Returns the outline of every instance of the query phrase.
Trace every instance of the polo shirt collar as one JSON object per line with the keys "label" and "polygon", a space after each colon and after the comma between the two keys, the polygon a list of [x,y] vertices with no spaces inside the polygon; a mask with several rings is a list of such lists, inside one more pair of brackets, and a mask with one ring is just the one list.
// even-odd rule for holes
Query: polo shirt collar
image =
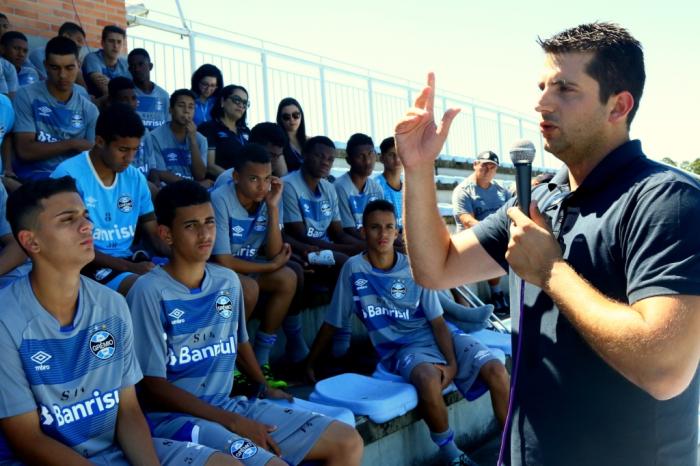
{"label": "polo shirt collar", "polygon": [[[577,189],[577,193],[593,192],[602,188],[617,179],[630,169],[626,166],[637,160],[645,157],[641,148],[641,142],[638,140],[630,140],[619,146],[607,155],[589,174]],[[563,166],[555,175],[548,184],[549,191],[551,191],[562,185],[569,186],[569,172],[567,167]]]}

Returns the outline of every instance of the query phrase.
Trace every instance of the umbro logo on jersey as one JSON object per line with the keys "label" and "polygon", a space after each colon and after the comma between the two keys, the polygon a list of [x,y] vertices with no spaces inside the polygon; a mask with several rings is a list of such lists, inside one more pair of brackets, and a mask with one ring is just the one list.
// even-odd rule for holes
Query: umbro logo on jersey
{"label": "umbro logo on jersey", "polygon": [[235,226],[231,228],[233,235],[238,237],[242,236],[242,235],[245,230],[242,226],[238,225]]}
{"label": "umbro logo on jersey", "polygon": [[46,364],[44,364],[52,358],[51,355],[43,351],[38,351],[33,355],[29,358],[35,363],[36,363],[35,370],[40,371],[44,371],[49,370],[51,366]]}
{"label": "umbro logo on jersey", "polygon": [[39,113],[39,116],[44,117],[48,117],[51,115],[52,111],[53,110],[49,107],[45,106],[42,106],[37,109]]}
{"label": "umbro logo on jersey", "polygon": [[175,320],[170,321],[172,325],[175,325],[184,323],[186,321],[181,317],[186,313],[178,308],[175,308],[173,311],[167,314]]}
{"label": "umbro logo on jersey", "polygon": [[165,158],[169,162],[177,162],[178,160],[178,156],[176,153],[172,152],[170,153],[168,153]]}
{"label": "umbro logo on jersey", "polygon": [[356,287],[357,290],[362,290],[367,289],[368,280],[361,278],[359,279],[357,279],[354,283]]}

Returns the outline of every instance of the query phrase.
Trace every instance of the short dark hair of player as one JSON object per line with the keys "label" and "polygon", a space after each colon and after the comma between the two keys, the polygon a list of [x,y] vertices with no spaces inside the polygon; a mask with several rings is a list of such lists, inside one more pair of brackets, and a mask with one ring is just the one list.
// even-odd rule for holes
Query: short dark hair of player
{"label": "short dark hair of player", "polygon": [[122,76],[111,78],[108,84],[108,93],[110,100],[114,100],[119,92],[128,89],[135,89],[135,86],[132,80],[126,77]]}
{"label": "short dark hair of player", "polygon": [[62,56],[67,55],[74,55],[78,60],[79,56],[79,51],[76,43],[67,37],[58,36],[49,40],[46,45],[45,52],[45,59],[48,59],[48,55],[58,55]]}
{"label": "short dark hair of player", "polygon": [[99,114],[96,124],[95,134],[103,139],[108,144],[116,139],[120,137],[127,137],[142,138],[145,132],[144,126],[140,117],[131,107],[121,103],[113,103]]}
{"label": "short dark hair of player", "polygon": [[63,192],[73,192],[78,193],[75,181],[71,176],[65,176],[57,179],[49,178],[29,181],[21,185],[20,187],[10,194],[7,200],[6,213],[7,219],[11,227],[13,235],[20,245],[18,236],[20,231],[32,229],[36,227],[36,221],[39,214],[43,209],[41,201]]}
{"label": "short dark hair of player", "polygon": [[127,57],[127,59],[129,59],[133,56],[144,56],[150,64],[151,60],[149,53],[145,49],[141,48],[135,48],[130,51]]}
{"label": "short dark hair of player", "polygon": [[[228,98],[237,90],[241,90],[249,97],[249,93],[243,86],[237,85],[228,85],[220,89],[216,89],[219,93],[217,99],[217,104],[212,107],[210,112],[212,119],[220,119],[223,115],[223,105]],[[247,128],[247,107],[243,113],[240,119],[236,122],[236,126],[240,128]]]}
{"label": "short dark hair of player", "polygon": [[80,25],[72,22],[64,22],[60,27],[58,31],[58,35],[61,36],[65,34],[71,34],[80,33],[83,37],[87,36],[84,30]]}
{"label": "short dark hair of player", "polygon": [[546,40],[539,38],[538,42],[544,51],[549,54],[560,54],[576,52],[581,53],[592,53],[593,57],[587,66],[586,73],[594,79],[599,85],[599,100],[604,104],[610,96],[625,91],[630,92],[634,99],[634,104],[628,115],[626,126],[630,126],[638,108],[642,96],[645,80],[644,56],[641,44],[627,30],[616,24],[603,22],[596,22],[577,26],[561,32]]}
{"label": "short dark hair of player", "polygon": [[213,96],[218,96],[221,90],[224,86],[223,76],[219,68],[211,64],[203,64],[194,72],[191,78],[191,89],[195,94],[199,94],[199,82],[205,77],[214,77],[217,81],[217,88]]}
{"label": "short dark hair of player", "polygon": [[319,144],[324,145],[334,150],[336,149],[335,145],[331,139],[325,136],[315,136],[308,139],[304,145],[302,149],[302,154],[305,156],[310,153],[314,150],[316,145]]}
{"label": "short dark hair of player", "polygon": [[271,144],[275,146],[284,147],[287,141],[285,132],[282,127],[275,123],[269,122],[263,122],[254,126],[251,131],[249,141],[250,143],[254,143],[262,145]]}
{"label": "short dark hair of player", "polygon": [[8,18],[5,14],[1,13],[0,14],[0,19],[10,20]]}
{"label": "short dark hair of player", "polygon": [[14,40],[20,40],[28,42],[27,37],[22,33],[18,31],[9,31],[4,33],[0,39],[0,44],[6,47],[10,46],[11,42]]}
{"label": "short dark hair of player", "polygon": [[184,89],[179,89],[175,91],[170,95],[169,102],[170,108],[174,108],[177,103],[177,101],[180,97],[185,96],[191,98],[196,103],[196,97],[194,93],[188,89]]}
{"label": "short dark hair of player", "polygon": [[235,159],[233,163],[235,171],[241,172],[247,163],[253,163],[264,164],[271,163],[271,159],[269,154],[265,147],[256,143],[250,143],[245,145]]}
{"label": "short dark hair of player", "polygon": [[108,25],[103,28],[101,36],[101,40],[104,41],[110,33],[114,33],[122,35],[124,37],[126,37],[126,31],[122,28],[118,26],[114,25]]}
{"label": "short dark hair of player", "polygon": [[390,202],[382,199],[378,199],[370,202],[367,204],[363,212],[362,219],[362,225],[368,225],[367,220],[370,214],[376,211],[389,212],[393,214],[396,220],[396,214],[394,205]]}
{"label": "short dark hair of player", "polygon": [[395,140],[393,136],[385,138],[381,143],[380,146],[380,153],[382,154],[386,154],[391,148],[395,147]]}
{"label": "short dark hair of player", "polygon": [[195,205],[199,205],[211,202],[209,193],[206,188],[194,181],[185,179],[165,186],[157,194],[155,200],[155,213],[158,224],[171,227],[176,214],[176,209]]}
{"label": "short dark hair of player", "polygon": [[346,152],[348,157],[353,157],[356,155],[356,151],[359,146],[366,145],[370,145],[374,148],[374,143],[370,136],[360,133],[356,133],[351,136],[347,142],[346,147]]}

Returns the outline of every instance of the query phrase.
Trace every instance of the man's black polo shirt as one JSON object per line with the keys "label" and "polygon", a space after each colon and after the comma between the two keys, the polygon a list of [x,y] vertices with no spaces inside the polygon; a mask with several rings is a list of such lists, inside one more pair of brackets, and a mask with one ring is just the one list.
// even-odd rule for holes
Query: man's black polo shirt
{"label": "man's black polo shirt", "polygon": [[[512,465],[593,466],[696,466],[698,426],[698,374],[684,393],[668,401],[658,401],[617,373],[592,350],[544,292],[532,285],[525,284],[522,352],[517,383],[511,446]],[[612,299],[629,304],[652,296],[681,294],[700,295],[700,186],[695,179],[644,157],[639,141],[629,141],[607,155],[572,194],[569,189],[568,172],[562,169],[549,184],[535,188],[532,197],[550,220],[553,230],[561,245],[564,259],[595,288]],[[512,199],[500,210],[473,229],[482,246],[508,271],[504,257],[509,237],[506,209],[515,203]],[[520,280],[510,271],[510,285],[514,349],[518,338]]]}

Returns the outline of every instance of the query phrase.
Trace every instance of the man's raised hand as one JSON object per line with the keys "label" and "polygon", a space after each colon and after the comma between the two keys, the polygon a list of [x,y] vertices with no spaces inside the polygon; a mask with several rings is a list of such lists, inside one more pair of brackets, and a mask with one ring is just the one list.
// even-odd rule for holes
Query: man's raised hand
{"label": "man's raised hand", "polygon": [[396,125],[395,132],[397,151],[405,168],[409,170],[417,166],[428,165],[432,168],[434,162],[445,142],[452,122],[460,110],[456,108],[450,108],[444,113],[440,125],[436,125],[434,116],[435,80],[434,73],[430,72],[428,76],[428,83],[416,100],[413,107],[409,109],[407,113]]}

